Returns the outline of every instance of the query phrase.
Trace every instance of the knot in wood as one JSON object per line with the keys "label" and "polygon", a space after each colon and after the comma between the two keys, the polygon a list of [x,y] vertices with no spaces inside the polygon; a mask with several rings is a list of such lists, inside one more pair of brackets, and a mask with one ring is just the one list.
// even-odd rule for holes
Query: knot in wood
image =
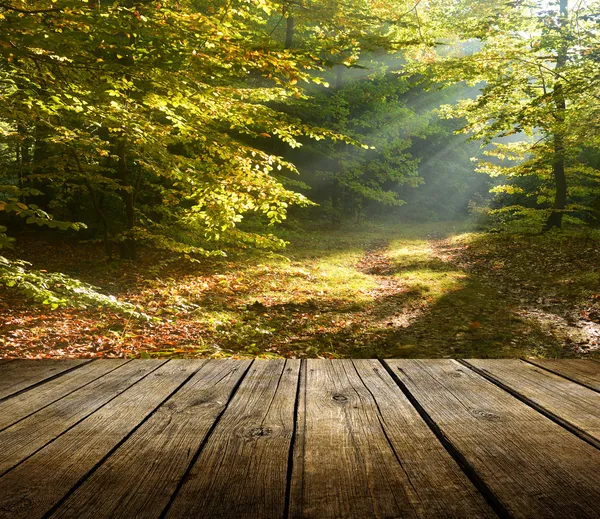
{"label": "knot in wood", "polygon": [[337,401],[340,402],[347,401],[348,399],[346,396],[338,394],[334,394],[332,398]]}
{"label": "knot in wood", "polygon": [[260,437],[269,436],[273,434],[273,430],[272,428],[262,427],[258,427],[250,430],[248,436],[251,437]]}
{"label": "knot in wood", "polygon": [[496,414],[492,412],[484,410],[478,409],[472,409],[471,412],[476,417],[491,421],[498,421],[502,418]]}

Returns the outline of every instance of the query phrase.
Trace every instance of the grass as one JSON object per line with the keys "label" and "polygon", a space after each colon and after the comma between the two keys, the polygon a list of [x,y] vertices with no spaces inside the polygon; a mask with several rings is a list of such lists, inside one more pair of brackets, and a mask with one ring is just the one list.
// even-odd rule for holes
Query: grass
{"label": "grass", "polygon": [[0,355],[34,357],[94,356],[221,357],[259,356],[264,357],[506,357],[529,356],[555,357],[598,356],[600,310],[597,306],[599,283],[600,238],[593,233],[568,233],[542,236],[476,233],[466,221],[410,225],[366,225],[335,230],[308,228],[285,231],[291,246],[276,254],[241,253],[222,261],[211,260],[199,266],[147,251],[140,264],[99,261],[96,246],[29,241],[16,254],[33,262],[36,269],[61,270],[92,283],[157,317],[161,322],[142,323],[102,310],[56,310],[34,307],[9,290],[0,309],[7,318],[0,331]]}

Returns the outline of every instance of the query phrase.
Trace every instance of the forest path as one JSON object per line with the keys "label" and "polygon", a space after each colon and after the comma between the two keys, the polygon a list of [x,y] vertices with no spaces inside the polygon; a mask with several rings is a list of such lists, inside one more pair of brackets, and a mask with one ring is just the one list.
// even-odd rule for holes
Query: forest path
{"label": "forest path", "polygon": [[[432,246],[438,258],[458,266],[494,294],[499,307],[510,311],[516,320],[524,323],[536,332],[531,341],[538,340],[536,336],[545,336],[548,346],[562,347],[576,355],[600,354],[600,313],[598,307],[598,284],[592,273],[598,269],[589,269],[588,245],[583,242],[559,243],[555,250],[550,251],[530,236],[515,237],[514,241],[501,236],[487,241],[484,235],[479,235],[475,240],[462,242],[459,246],[451,239],[432,240]],[[540,342],[538,348],[544,348]]]}
{"label": "forest path", "polygon": [[369,243],[365,248],[364,254],[356,266],[357,270],[369,276],[376,284],[371,293],[372,299],[381,303],[373,305],[365,311],[365,317],[370,320],[372,325],[383,319],[385,326],[398,331],[408,326],[421,316],[424,310],[423,305],[410,299],[414,292],[408,284],[404,282],[401,276],[397,276],[397,267],[394,260],[390,254],[390,240],[380,240]]}
{"label": "forest path", "polygon": [[[471,238],[457,240],[457,235],[444,236],[440,233],[432,233],[424,240],[400,247],[391,240],[376,240],[367,245],[357,268],[374,279],[377,286],[372,292],[373,299],[380,302],[364,313],[371,325],[390,328],[385,341],[394,349],[396,355],[421,356],[424,350],[433,356],[451,357],[469,351],[474,356],[506,356],[526,348],[531,356],[598,355],[600,351],[600,326],[597,309],[583,309],[574,299],[561,297],[551,283],[540,283],[528,278],[540,265],[521,264],[512,269],[503,269],[496,255],[499,251],[491,248],[483,256],[481,246],[472,247]],[[518,252],[512,259],[520,260]]]}
{"label": "forest path", "polygon": [[101,288],[105,292],[132,303],[157,320],[144,323],[106,309],[50,309],[32,304],[10,290],[0,296],[0,357],[119,357],[138,356],[177,357],[356,358],[557,357],[600,356],[600,268],[600,237],[569,233],[556,237],[474,232],[469,222],[437,222],[429,224],[368,224],[334,230],[327,228],[296,229],[285,236],[291,245],[279,253],[252,252],[233,254],[225,260],[194,263],[162,257],[159,252],[145,251],[140,262],[105,262],[95,245],[43,242],[26,244],[34,268],[65,272]]}

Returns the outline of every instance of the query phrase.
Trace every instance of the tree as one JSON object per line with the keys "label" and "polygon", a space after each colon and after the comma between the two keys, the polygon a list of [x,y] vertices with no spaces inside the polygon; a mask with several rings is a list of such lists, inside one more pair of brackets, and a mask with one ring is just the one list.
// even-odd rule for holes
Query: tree
{"label": "tree", "polygon": [[[528,194],[536,198],[537,207],[545,213],[544,230],[561,227],[564,214],[573,215],[585,208],[575,203],[573,196],[583,185],[592,183],[598,189],[599,172],[580,162],[581,150],[598,142],[598,126],[590,123],[592,114],[597,114],[597,106],[600,95],[596,62],[598,53],[600,4],[596,1],[580,3],[569,11],[567,0],[556,0],[552,3],[478,2],[457,5],[449,30],[463,40],[478,41],[470,53],[458,44],[440,55],[426,67],[440,80],[449,82],[466,81],[473,85],[482,83],[481,93],[476,99],[466,100],[445,110],[446,116],[467,118],[463,130],[488,145],[495,139],[517,135],[522,137],[515,142],[496,142],[485,152],[497,160],[480,163],[479,170],[495,175],[506,175],[510,178],[532,175],[540,178],[540,190]],[[522,206],[512,206],[503,210],[527,213]],[[510,184],[503,189],[508,192],[522,189]]]}
{"label": "tree", "polygon": [[[413,137],[425,137],[428,133],[429,118],[427,113],[417,113],[406,105],[406,96],[411,87],[409,82],[392,73],[387,62],[391,57],[384,54],[378,57],[370,56],[358,62],[359,68],[351,68],[344,71],[344,81],[332,89],[322,89],[314,92],[311,104],[300,107],[307,122],[325,126],[350,136],[366,146],[361,148],[340,143],[323,142],[307,143],[300,153],[290,155],[290,159],[297,164],[304,180],[313,188],[308,194],[321,204],[322,208],[329,216],[333,223],[340,223],[345,216],[353,216],[358,221],[367,205],[398,206],[404,203],[398,196],[398,187],[404,184],[415,186],[420,183],[417,170],[418,162],[409,152]],[[332,71],[329,75],[338,76],[337,71]]]}
{"label": "tree", "polygon": [[[411,136],[423,134],[427,118],[419,120],[401,98],[412,85],[391,73],[402,66],[402,50],[409,45],[424,45],[418,37],[419,6],[403,0],[385,2],[332,0],[323,2],[304,0],[288,0],[282,4],[282,16],[272,20],[272,33],[290,47],[308,49],[319,57],[327,69],[323,76],[327,83],[308,88],[309,99],[286,104],[284,109],[310,124],[326,127],[349,136],[366,145],[361,148],[338,142],[308,142],[301,150],[288,152],[286,156],[299,167],[304,182],[313,188],[308,194],[321,204],[322,212],[328,213],[334,223],[340,223],[343,214],[353,214],[359,219],[365,204],[398,205],[402,203],[394,190],[402,183],[417,185],[416,169],[417,161],[406,152]],[[282,19],[288,19],[284,31]]]}
{"label": "tree", "polygon": [[0,72],[3,93],[0,105],[3,145],[9,151],[2,164],[8,189],[19,188],[17,211],[31,223],[43,221],[54,227],[54,218],[46,211],[33,221],[27,211],[42,211],[31,199],[34,195],[67,221],[73,215],[101,228],[108,254],[113,241],[119,242],[121,258],[136,259],[136,244],[142,242],[188,254],[221,254],[224,243],[259,246],[279,246],[282,242],[270,234],[243,232],[236,226],[247,212],[259,212],[271,223],[282,221],[290,204],[307,204],[306,198],[285,188],[273,174],[279,169],[296,170],[292,164],[249,144],[246,138],[277,139],[290,146],[299,146],[299,136],[340,139],[334,132],[310,127],[272,106],[274,102],[303,95],[298,83],[313,80],[310,72],[320,67],[319,62],[305,52],[284,50],[263,31],[274,4],[261,0],[216,3],[125,2],[89,4],[73,0],[56,1],[18,1],[0,4],[2,32]]}

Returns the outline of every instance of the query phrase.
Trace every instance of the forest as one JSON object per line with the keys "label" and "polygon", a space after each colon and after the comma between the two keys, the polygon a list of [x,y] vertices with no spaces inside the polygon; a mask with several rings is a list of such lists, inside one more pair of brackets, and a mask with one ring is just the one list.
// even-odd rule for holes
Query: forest
{"label": "forest", "polygon": [[600,0],[0,0],[0,358],[130,357],[285,358],[600,357]]}

